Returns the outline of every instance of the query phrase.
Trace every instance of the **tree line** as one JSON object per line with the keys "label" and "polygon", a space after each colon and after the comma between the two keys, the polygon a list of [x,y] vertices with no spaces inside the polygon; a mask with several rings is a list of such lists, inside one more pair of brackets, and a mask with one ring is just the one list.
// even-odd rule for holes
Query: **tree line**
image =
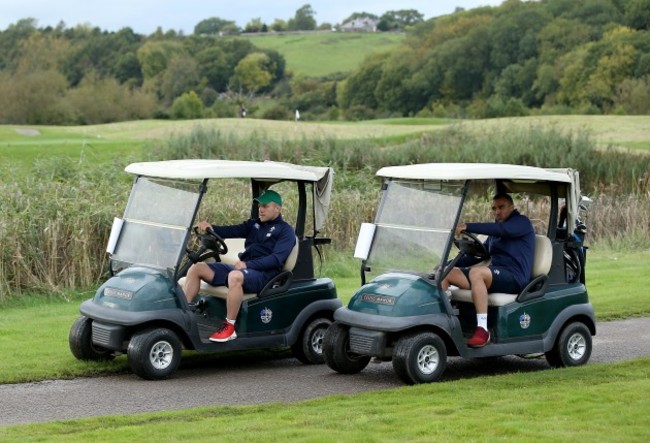
{"label": "tree line", "polygon": [[[300,109],[304,119],[363,119],[388,116],[450,116],[482,118],[533,113],[608,113],[647,114],[650,110],[650,0],[543,0],[535,2],[509,0],[497,7],[473,8],[425,21],[416,10],[389,11],[380,17],[356,12],[347,19],[366,17],[380,20],[386,30],[402,29],[407,35],[403,47],[366,58],[355,71],[319,78],[292,75],[286,69],[286,61],[278,51],[258,48],[247,39],[221,37],[224,33],[239,32],[232,22],[215,17],[198,22],[192,35],[159,29],[147,37],[127,28],[112,33],[88,26],[39,28],[33,19],[20,20],[0,33],[0,123],[27,124],[90,124],[149,118],[234,117],[238,109],[248,109],[247,115],[276,119],[290,118],[294,109]],[[286,24],[287,29],[313,29],[317,27],[312,7],[306,4]],[[265,27],[258,18],[247,25]],[[258,110],[257,105],[262,99],[271,102]]]}
{"label": "tree line", "polygon": [[498,7],[486,7],[463,11],[418,24],[410,32],[405,45],[398,50],[370,57],[348,78],[338,101],[350,117],[368,118],[379,115],[454,115],[484,118],[488,117],[525,115],[531,112],[561,113],[605,113],[646,114],[650,112],[650,0],[551,0],[531,1],[509,0]]}

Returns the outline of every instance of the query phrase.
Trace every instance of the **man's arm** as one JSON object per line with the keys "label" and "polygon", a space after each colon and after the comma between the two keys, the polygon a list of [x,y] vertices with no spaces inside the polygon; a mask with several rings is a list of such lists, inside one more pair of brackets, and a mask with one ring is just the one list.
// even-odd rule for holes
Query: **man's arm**
{"label": "man's arm", "polygon": [[512,217],[505,221],[500,223],[493,222],[491,223],[467,223],[465,229],[469,232],[477,234],[481,234],[498,237],[515,238],[523,236],[529,233],[532,227],[529,219],[524,216],[520,215],[516,217]]}

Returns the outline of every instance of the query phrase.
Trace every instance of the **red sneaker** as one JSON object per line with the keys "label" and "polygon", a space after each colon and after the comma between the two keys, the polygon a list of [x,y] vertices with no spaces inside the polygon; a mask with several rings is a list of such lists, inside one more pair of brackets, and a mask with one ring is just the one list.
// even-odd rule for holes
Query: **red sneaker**
{"label": "red sneaker", "polygon": [[470,347],[476,347],[474,348],[482,347],[488,344],[490,340],[490,333],[481,327],[477,326],[472,337],[468,340],[467,345]]}
{"label": "red sneaker", "polygon": [[221,327],[213,334],[209,338],[210,341],[215,342],[225,342],[231,340],[233,340],[237,338],[234,325],[225,320]]}

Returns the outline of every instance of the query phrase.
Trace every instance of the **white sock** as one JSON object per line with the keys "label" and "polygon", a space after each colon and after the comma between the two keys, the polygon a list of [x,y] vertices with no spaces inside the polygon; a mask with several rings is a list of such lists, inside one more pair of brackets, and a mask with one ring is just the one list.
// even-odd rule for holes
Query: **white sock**
{"label": "white sock", "polygon": [[226,321],[231,324],[234,325],[235,325],[236,320],[235,322],[235,320],[231,320],[227,318],[226,317]]}
{"label": "white sock", "polygon": [[477,314],[477,325],[487,331],[487,314]]}

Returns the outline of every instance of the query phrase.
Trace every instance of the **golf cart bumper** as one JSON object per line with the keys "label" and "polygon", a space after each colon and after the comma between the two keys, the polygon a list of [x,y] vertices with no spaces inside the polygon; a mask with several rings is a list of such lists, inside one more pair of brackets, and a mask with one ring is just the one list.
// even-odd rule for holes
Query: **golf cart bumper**
{"label": "golf cart bumper", "polygon": [[107,349],[120,351],[125,349],[125,344],[133,331],[142,328],[145,324],[162,323],[173,324],[185,329],[189,328],[191,321],[181,310],[175,309],[135,312],[117,310],[96,304],[91,300],[87,300],[80,305],[80,314],[92,319],[92,343]]}
{"label": "golf cart bumper", "polygon": [[448,316],[439,314],[399,317],[390,317],[353,311],[344,306],[334,312],[334,320],[349,327],[349,341],[350,351],[358,354],[379,357],[384,357],[392,355],[392,343],[405,331],[425,328],[432,330],[445,331],[446,335],[452,328],[451,320]]}

